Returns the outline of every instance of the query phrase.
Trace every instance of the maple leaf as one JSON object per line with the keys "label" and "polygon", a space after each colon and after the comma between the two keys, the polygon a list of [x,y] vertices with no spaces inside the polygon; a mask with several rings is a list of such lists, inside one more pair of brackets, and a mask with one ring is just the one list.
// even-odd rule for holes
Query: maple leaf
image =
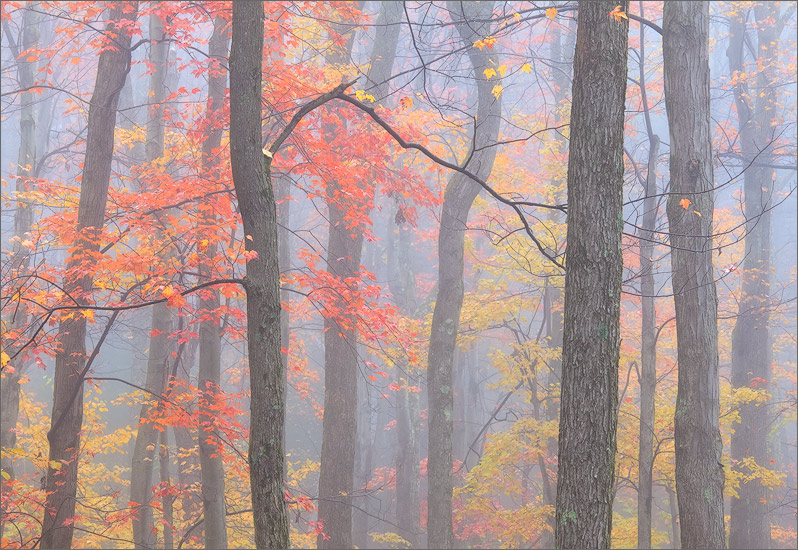
{"label": "maple leaf", "polygon": [[358,100],[362,102],[366,99],[368,99],[371,103],[375,103],[375,99],[373,95],[367,94],[365,91],[361,90],[356,90],[355,94]]}
{"label": "maple leaf", "polygon": [[688,209],[691,203],[692,202],[688,199],[685,198],[679,201],[679,205],[686,210]]}
{"label": "maple leaf", "polygon": [[608,17],[614,18],[617,23],[621,23],[621,19],[629,19],[623,10],[622,5],[617,5],[610,13],[609,11]]}
{"label": "maple leaf", "polygon": [[413,98],[409,96],[400,99],[399,103],[402,110],[406,110],[412,108],[413,106]]}
{"label": "maple leaf", "polygon": [[498,99],[503,91],[503,86],[500,84],[496,84],[491,91],[491,92],[497,100]]}
{"label": "maple leaf", "polygon": [[545,13],[546,17],[551,18],[549,19],[554,20],[558,13],[557,9],[553,7],[551,7],[547,9],[546,8]]}
{"label": "maple leaf", "polygon": [[515,18],[517,22],[518,20],[520,23],[521,18],[520,14],[516,12],[512,14]]}
{"label": "maple leaf", "polygon": [[473,45],[481,50],[486,47],[490,50],[496,42],[496,38],[489,36],[477,41]]}
{"label": "maple leaf", "polygon": [[485,76],[487,80],[489,80],[497,75],[496,71],[492,68],[486,68],[483,73]]}
{"label": "maple leaf", "polygon": [[525,73],[531,74],[531,66],[529,63],[525,63],[521,68],[521,71]]}
{"label": "maple leaf", "polygon": [[1,352],[0,355],[0,367],[6,367],[10,361],[10,359],[9,355],[5,352]]}
{"label": "maple leaf", "polygon": [[502,65],[498,67],[498,71],[501,77],[504,77],[506,73],[507,67],[506,69],[506,65]]}

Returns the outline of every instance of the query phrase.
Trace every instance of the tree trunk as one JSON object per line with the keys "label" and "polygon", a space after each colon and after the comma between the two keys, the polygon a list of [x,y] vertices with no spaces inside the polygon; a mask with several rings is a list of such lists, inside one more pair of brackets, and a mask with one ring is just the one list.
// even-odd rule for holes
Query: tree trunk
{"label": "tree trunk", "polygon": [[[319,481],[319,498],[318,517],[323,526],[323,533],[318,536],[318,548],[323,549],[352,547],[352,495],[354,488],[355,450],[357,439],[357,330],[340,327],[337,320],[327,317],[325,321],[325,383],[323,429]],[[328,185],[329,239],[327,248],[328,272],[342,280],[358,278],[363,244],[363,234],[361,228],[347,229],[346,208],[335,201],[334,197],[340,188],[335,181]],[[367,80],[377,85],[375,96],[381,100],[386,88],[384,84],[392,70],[398,40],[400,16],[404,13],[401,4],[382,2],[377,24],[390,24],[374,43]],[[351,34],[348,43],[336,52],[335,61],[341,63],[347,62],[353,41]]]}
{"label": "tree trunk", "polygon": [[[68,261],[67,269],[82,268],[87,274],[67,279],[65,287],[70,295],[81,304],[86,304],[93,285],[90,261],[85,259],[99,251],[99,238],[103,227],[113,152],[116,111],[120,92],[130,68],[130,35],[117,29],[117,23],[128,24],[136,19],[138,3],[113,3],[105,33],[112,34],[119,49],[106,49],[100,54],[96,82],[89,109],[86,149],[81,185],[77,228],[80,234],[75,251]],[[59,328],[60,351],[56,356],[54,380],[54,398],[50,429],[47,434],[50,447],[45,487],[47,492],[40,544],[41,549],[71,548],[74,525],[63,523],[75,515],[78,465],[83,414],[83,372],[86,361],[85,337],[86,333],[86,318],[79,313],[68,318],[62,318]]]}
{"label": "tree trunk", "polygon": [[166,491],[171,487],[171,480],[169,464],[170,460],[168,442],[168,431],[165,429],[160,432],[159,441],[159,471],[161,486],[161,491],[163,491],[162,504],[163,518],[166,523],[162,525],[163,533],[163,549],[170,550],[174,548],[173,532],[174,520],[174,505],[175,496]]}
{"label": "tree trunk", "polygon": [[[198,385],[201,390],[198,441],[202,480],[201,488],[205,538],[205,545],[209,548],[227,548],[224,466],[222,462],[221,443],[215,433],[216,403],[221,392],[221,328],[217,313],[220,304],[218,288],[212,288],[200,297],[200,309],[207,318],[201,322],[199,334],[199,364]],[[222,110],[228,75],[219,67],[209,73],[207,111],[208,125],[202,147],[203,166],[207,174],[218,170],[214,152],[220,147],[223,130],[220,117]],[[216,16],[209,44],[209,57],[219,64],[228,56],[229,48],[228,34],[225,30],[226,20]],[[217,275],[211,270],[217,254],[217,247],[214,241],[208,245],[205,255],[208,262],[200,265],[200,279],[208,280]],[[205,224],[212,225],[216,222],[212,213],[205,217]]]}
{"label": "tree trunk", "polygon": [[[152,478],[156,446],[159,436],[154,424],[145,422],[153,409],[149,402],[141,406],[131,471],[131,501],[137,504],[137,514],[133,516],[133,538],[135,547],[152,547],[154,542],[153,523],[153,512],[150,502],[152,495]],[[149,34],[151,40],[158,41],[150,46],[150,62],[154,68],[149,83],[152,105],[149,109],[146,129],[145,162],[150,163],[163,156],[165,131],[162,102],[166,92],[164,84],[166,77],[169,42],[164,41],[163,21],[155,14],[149,16]],[[172,331],[172,316],[165,302],[152,306],[151,334],[149,346],[145,387],[157,395],[163,394],[167,380],[168,358],[171,350],[169,336]]]}
{"label": "tree trunk", "polygon": [[271,182],[271,159],[263,154],[261,143],[261,107],[262,61],[264,11],[262,2],[234,2],[233,6],[232,39],[230,58],[230,126],[231,166],[244,231],[251,239],[245,239],[247,250],[258,254],[248,261],[246,278],[248,351],[250,369],[251,403],[249,458],[256,548],[286,548],[290,546],[287,508],[284,496],[284,458],[285,400],[280,328],[280,299],[276,208]]}
{"label": "tree trunk", "polygon": [[719,398],[717,320],[717,299],[712,261],[712,230],[714,202],[709,100],[708,29],[709,23],[709,4],[675,1],[665,3],[663,23],[663,46],[665,98],[670,132],[670,190],[667,206],[672,254],[673,288],[676,318],[678,369],[678,388],[674,423],[676,488],[681,526],[681,543],[683,548],[725,548],[723,504],[724,471],[721,462],[722,445],[719,427]]}
{"label": "tree trunk", "polygon": [[[4,376],[0,382],[0,395],[2,402],[0,409],[0,447],[8,450],[16,447],[16,428],[19,415],[20,381],[28,362],[24,352],[10,362],[11,369],[4,365]],[[31,91],[21,93],[20,102],[20,143],[18,153],[15,186],[18,195],[31,190],[31,182],[37,161],[36,144],[36,122],[34,116],[35,94]],[[13,44],[10,32],[6,32],[18,70],[17,76],[20,88],[24,89],[33,86],[35,65],[20,54],[37,46],[39,41],[39,25],[38,2],[24,14],[22,37],[19,44]],[[14,235],[20,239],[13,244],[10,269],[14,276],[24,281],[30,265],[30,251],[20,244],[33,225],[33,208],[24,202],[17,202],[14,214]],[[19,301],[12,306],[13,317],[10,321],[11,332],[14,336],[9,347],[3,350],[10,356],[14,356],[27,339],[28,311],[27,302]],[[13,460],[11,454],[3,454],[2,469],[14,480]],[[4,335],[4,345],[9,342],[8,335]]]}
{"label": "tree trunk", "polygon": [[[649,143],[648,163],[646,178],[642,183],[644,187],[643,216],[639,240],[639,250],[641,309],[640,407],[638,465],[638,548],[651,548],[653,471],[653,447],[655,412],[656,372],[656,340],[655,279],[653,269],[653,261],[656,225],[658,212],[657,182],[657,168],[660,140],[653,132],[647,98],[645,57],[645,26],[640,24],[639,81]],[[644,14],[644,3],[640,0],[639,5],[641,18]]]}
{"label": "tree trunk", "polygon": [[[628,22],[618,22],[607,16],[618,3],[603,2],[580,2],[577,40],[575,49],[568,173],[568,214],[564,317],[563,355],[556,518],[556,547],[561,548],[609,548],[612,523],[617,416],[617,386],[620,339],[619,328],[622,269],[621,237],[623,228],[622,196],[623,192],[623,139],[627,60]],[[629,2],[621,2],[625,12]]]}
{"label": "tree trunk", "polygon": [[[454,542],[452,522],[453,459],[452,454],[453,406],[452,372],[457,335],[464,294],[463,282],[465,229],[470,207],[482,188],[478,184],[462,174],[456,172],[448,182],[444,197],[438,242],[438,293],[431,325],[427,375],[429,428],[428,439],[428,544],[430,548],[452,549]],[[494,144],[498,137],[501,118],[501,99],[493,96],[491,91],[497,82],[481,78],[485,69],[498,63],[498,54],[487,49],[481,50],[470,47],[475,41],[491,34],[491,22],[471,23],[490,19],[494,2],[486,2],[478,4],[449,2],[447,6],[456,21],[455,25],[462,42],[468,46],[467,50],[477,82],[478,102],[473,140],[469,153],[474,152],[467,168],[483,180],[487,179],[491,172],[496,152]]]}
{"label": "tree trunk", "polygon": [[[774,163],[771,145],[773,129],[776,125],[777,99],[772,61],[777,58],[779,46],[775,25],[779,17],[779,8],[774,4],[754,5],[758,40],[757,55],[767,61],[759,73],[756,84],[756,93],[752,94],[744,80],[739,81],[734,89],[744,175],[744,213],[746,221],[745,254],[741,270],[742,284],[738,315],[732,335],[732,387],[737,388],[766,388],[770,385],[772,352],[769,330],[769,320],[771,261],[771,211],[774,190],[772,169],[761,165]],[[757,478],[740,484],[737,498],[731,498],[729,548],[770,548],[771,542],[768,502],[769,492]],[[753,459],[759,467],[768,467],[767,436],[771,426],[767,407],[759,403],[745,403],[739,409],[740,422],[731,435],[731,450],[732,468],[744,475],[750,475],[751,471],[744,461]],[[743,58],[745,22],[732,17],[730,43],[727,53],[731,72],[746,72]]]}

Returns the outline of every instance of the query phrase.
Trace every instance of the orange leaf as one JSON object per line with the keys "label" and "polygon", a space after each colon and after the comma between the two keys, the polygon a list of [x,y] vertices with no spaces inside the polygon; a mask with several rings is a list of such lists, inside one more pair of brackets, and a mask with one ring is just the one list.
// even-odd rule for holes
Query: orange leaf
{"label": "orange leaf", "polygon": [[691,201],[685,198],[679,201],[679,205],[686,210],[688,209],[691,203]]}

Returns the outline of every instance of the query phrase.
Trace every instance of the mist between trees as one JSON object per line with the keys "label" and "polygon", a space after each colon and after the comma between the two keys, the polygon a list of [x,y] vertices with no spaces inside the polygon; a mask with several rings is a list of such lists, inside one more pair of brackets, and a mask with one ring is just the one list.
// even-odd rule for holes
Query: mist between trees
{"label": "mist between trees", "polygon": [[0,527],[3,548],[793,548],[798,544],[796,242],[796,3],[792,2],[17,2],[2,2],[2,151],[2,298],[2,493]]}

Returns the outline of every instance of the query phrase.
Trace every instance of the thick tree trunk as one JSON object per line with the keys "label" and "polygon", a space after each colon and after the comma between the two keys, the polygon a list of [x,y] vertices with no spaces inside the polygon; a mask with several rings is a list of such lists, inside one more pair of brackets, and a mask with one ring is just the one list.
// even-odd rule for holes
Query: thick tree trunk
{"label": "thick tree trunk", "polygon": [[[0,396],[2,404],[0,408],[0,446],[4,449],[16,448],[16,429],[19,413],[20,381],[28,363],[23,352],[8,365],[12,368],[3,367],[4,375],[0,383]],[[30,91],[20,94],[20,142],[17,160],[17,170],[15,184],[16,192],[22,194],[31,190],[30,179],[33,175],[37,161],[36,142],[36,122],[34,116],[35,94]],[[39,25],[38,2],[24,14],[22,37],[19,44],[11,44],[12,53],[17,62],[19,88],[30,88],[34,82],[34,63],[27,60],[21,53],[36,47],[39,41]],[[21,280],[29,273],[30,251],[20,244],[33,225],[33,207],[18,201],[14,215],[14,236],[20,238],[13,245],[13,255],[10,260],[10,271]],[[28,310],[26,302],[20,301],[10,308],[14,312],[9,324],[15,340],[3,351],[12,357],[27,339]],[[3,456],[2,468],[13,480],[14,476],[12,455]],[[8,344],[7,335],[4,335],[4,344]],[[9,43],[13,38],[7,33]]]}
{"label": "thick tree trunk", "polygon": [[[739,81],[734,88],[744,174],[744,213],[746,220],[745,253],[741,271],[742,287],[739,303],[740,308],[732,337],[732,384],[734,388],[767,388],[770,382],[772,353],[769,331],[769,320],[771,261],[771,208],[773,204],[773,169],[760,165],[773,163],[771,144],[778,110],[776,89],[773,85],[773,61],[778,55],[778,34],[775,27],[780,9],[773,3],[754,6],[758,41],[757,55],[766,61],[757,78],[756,93],[752,94],[744,80]],[[731,498],[729,548],[769,548],[771,543],[768,503],[769,492],[757,478],[740,484],[737,498]],[[750,475],[751,469],[744,463],[753,459],[759,467],[768,467],[767,437],[771,424],[766,405],[749,403],[742,405],[739,410],[740,420],[731,437],[732,468],[744,475]],[[744,54],[745,21],[732,19],[728,57],[731,72],[745,73]]]}
{"label": "thick tree trunk", "polygon": [[[323,526],[324,535],[318,536],[318,548],[323,549],[352,547],[352,494],[354,490],[355,453],[357,439],[357,329],[340,327],[336,319],[327,317],[325,321],[325,384],[323,429],[319,481],[319,498],[318,517]],[[341,190],[336,182],[328,184],[329,238],[327,249],[328,271],[341,280],[358,277],[363,245],[363,234],[360,228],[347,228],[346,207],[337,203],[334,196]],[[389,77],[392,70],[398,39],[400,18],[404,12],[400,3],[383,2],[377,24],[391,23],[375,42],[372,52],[368,81],[377,85],[374,95],[379,99],[383,97],[386,88],[383,82]],[[337,62],[347,62],[353,40],[351,34],[349,41],[335,56]]]}
{"label": "thick tree trunk", "polygon": [[725,548],[723,504],[724,471],[721,462],[722,444],[719,428],[719,405],[717,299],[712,261],[712,231],[714,200],[710,122],[708,45],[709,5],[702,2],[673,1],[665,3],[663,48],[665,97],[670,131],[670,192],[667,203],[667,213],[669,221],[678,352],[678,388],[674,422],[676,488],[681,526],[682,548]]}
{"label": "thick tree trunk", "polygon": [[[577,40],[575,49],[568,173],[568,215],[564,318],[563,355],[556,518],[556,547],[561,548],[609,548],[612,522],[617,416],[617,385],[620,338],[619,326],[622,267],[621,237],[623,228],[622,198],[623,188],[623,136],[627,66],[628,23],[615,21],[606,15],[619,3],[603,2],[580,2]],[[621,2],[625,12],[629,2]]]}
{"label": "thick tree trunk", "polygon": [[[135,547],[152,547],[154,542],[153,524],[153,511],[150,503],[152,496],[152,478],[156,446],[159,435],[153,424],[144,422],[149,416],[154,404],[146,403],[141,408],[131,470],[131,501],[138,504],[137,513],[133,518],[133,538]],[[150,106],[146,129],[145,162],[151,163],[163,155],[165,126],[163,120],[163,109],[161,105],[166,92],[164,84],[166,78],[169,43],[163,40],[164,36],[163,23],[157,15],[151,14],[149,18],[149,31],[150,39],[158,42],[150,46],[150,62],[154,69],[150,77],[149,88],[154,105]],[[150,337],[145,387],[159,396],[165,389],[168,358],[171,350],[169,336],[172,330],[172,315],[165,303],[153,305]]]}
{"label": "thick tree trunk", "polygon": [[[65,287],[71,296],[81,304],[86,304],[93,285],[90,266],[86,258],[99,251],[99,237],[103,227],[113,152],[116,111],[119,95],[130,67],[130,35],[117,29],[117,23],[128,24],[136,19],[138,4],[117,2],[112,6],[105,32],[113,34],[117,49],[106,49],[100,54],[96,82],[89,109],[86,151],[82,176],[77,228],[80,233],[76,251],[68,261],[67,269],[81,266],[89,274],[67,280]],[[59,327],[60,350],[56,357],[54,381],[54,401],[48,440],[50,446],[45,488],[47,493],[40,543],[42,549],[71,548],[74,527],[63,523],[75,515],[78,465],[83,414],[83,372],[86,361],[85,337],[86,333],[86,317],[77,313],[69,318],[63,318]]]}
{"label": "thick tree trunk", "polygon": [[[478,184],[460,173],[455,173],[447,183],[442,210],[438,244],[438,294],[432,318],[427,373],[429,429],[428,437],[428,544],[430,548],[450,549],[454,546],[452,519],[453,462],[452,451],[453,409],[452,370],[464,290],[463,282],[465,229],[470,207],[482,188]],[[469,47],[476,41],[491,34],[491,25],[488,21],[493,8],[493,1],[478,4],[449,2],[447,6],[456,22],[455,26],[462,42],[469,45],[468,53],[477,83],[478,105],[471,149],[474,153],[467,168],[485,181],[492,171],[496,150],[493,145],[497,139],[501,120],[501,99],[493,96],[491,91],[497,82],[483,78],[483,71],[494,64],[499,65],[497,52]]]}
{"label": "thick tree trunk", "polygon": [[233,7],[232,38],[230,57],[230,139],[233,179],[245,234],[252,238],[245,240],[247,250],[258,254],[248,261],[246,274],[248,352],[250,369],[251,405],[249,457],[256,548],[286,548],[290,546],[287,508],[284,496],[284,458],[285,400],[280,328],[280,299],[276,208],[271,182],[271,160],[262,153],[261,119],[262,54],[264,13],[262,2],[234,2]]}
{"label": "thick tree trunk", "polygon": [[[216,402],[221,391],[221,328],[216,312],[219,307],[219,290],[212,287],[200,300],[200,308],[208,318],[200,323],[199,340],[199,364],[198,385],[202,393],[200,401],[200,425],[198,440],[202,480],[201,484],[205,539],[205,545],[209,548],[227,548],[224,470],[220,450],[221,443],[215,433]],[[218,169],[218,162],[214,157],[214,151],[219,149],[223,131],[220,118],[227,82],[227,74],[221,68],[221,64],[228,55],[229,43],[225,20],[218,16],[214,21],[213,31],[209,44],[209,57],[219,64],[209,75],[207,109],[206,114],[208,126],[202,148],[203,162],[206,174]],[[205,254],[207,262],[200,265],[200,278],[207,280],[215,276],[211,267],[216,259],[217,247],[215,242],[209,244]],[[204,220],[209,226],[215,222],[215,216],[211,214]]]}

